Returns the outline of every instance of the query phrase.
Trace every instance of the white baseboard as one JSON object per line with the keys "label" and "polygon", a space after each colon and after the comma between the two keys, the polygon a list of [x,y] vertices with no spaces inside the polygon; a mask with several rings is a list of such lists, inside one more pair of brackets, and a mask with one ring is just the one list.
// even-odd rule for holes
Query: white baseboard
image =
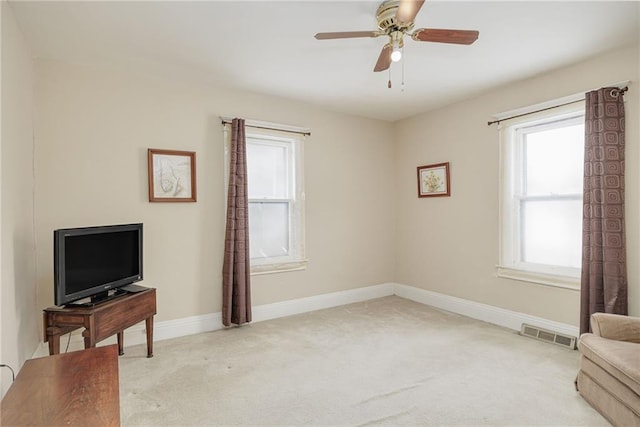
{"label": "white baseboard", "polygon": [[325,294],[293,300],[286,301],[257,306],[252,309],[253,317],[253,321],[261,321],[319,310],[383,297],[394,295],[394,284],[390,283]]}
{"label": "white baseboard", "polygon": [[444,310],[515,330],[519,331],[523,323],[558,332],[567,335],[579,337],[579,328],[575,326],[501,308],[434,292],[410,286],[399,284],[394,284],[394,294],[398,296]]}
{"label": "white baseboard", "polygon": [[[377,285],[269,304],[254,306],[252,310],[253,321],[257,322],[369,300],[394,295],[430,306],[519,331],[522,323],[524,323],[576,337],[580,334],[578,328],[574,326],[467,300],[397,283],[387,283]],[[222,329],[222,316],[220,312],[172,320],[154,322],[154,341],[158,341]],[[146,343],[145,323],[142,322],[127,329],[124,335],[124,346],[127,347]],[[69,352],[84,348],[84,342],[79,330],[72,334],[69,344]],[[32,357],[40,357],[48,355],[47,343],[40,343]],[[116,337],[114,336],[99,343],[98,345],[116,344]],[[61,349],[67,348],[64,336],[61,343]]]}

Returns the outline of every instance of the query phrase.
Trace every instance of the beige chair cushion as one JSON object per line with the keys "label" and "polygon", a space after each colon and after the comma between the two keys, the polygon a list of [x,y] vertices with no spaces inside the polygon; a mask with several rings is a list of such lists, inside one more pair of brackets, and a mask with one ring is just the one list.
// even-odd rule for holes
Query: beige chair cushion
{"label": "beige chair cushion", "polygon": [[583,334],[580,339],[578,346],[583,355],[628,387],[636,394],[640,396],[640,345],[632,342],[618,341],[608,339],[597,336],[593,334]]}

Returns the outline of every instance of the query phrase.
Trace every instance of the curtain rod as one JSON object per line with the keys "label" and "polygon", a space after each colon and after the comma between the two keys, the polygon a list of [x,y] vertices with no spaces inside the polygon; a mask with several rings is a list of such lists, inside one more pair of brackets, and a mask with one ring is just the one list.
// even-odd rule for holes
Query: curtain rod
{"label": "curtain rod", "polygon": [[[490,121],[487,123],[489,126],[493,124],[502,122],[503,121],[521,117],[540,112],[546,111],[560,107],[573,104],[580,102],[584,102],[585,98],[581,98],[576,100],[556,105],[549,107],[536,110],[524,113]],[[617,91],[617,95],[624,94],[629,88],[625,86],[621,88],[616,88],[612,89],[612,96],[614,91]]]}
{"label": "curtain rod", "polygon": [[[281,128],[265,126],[256,125],[248,124],[247,125],[245,121],[245,127],[249,127],[259,129],[271,130],[299,134],[306,136],[310,136],[311,132],[308,131],[296,130]],[[221,121],[222,125],[231,124],[232,122],[231,120],[222,118]]]}

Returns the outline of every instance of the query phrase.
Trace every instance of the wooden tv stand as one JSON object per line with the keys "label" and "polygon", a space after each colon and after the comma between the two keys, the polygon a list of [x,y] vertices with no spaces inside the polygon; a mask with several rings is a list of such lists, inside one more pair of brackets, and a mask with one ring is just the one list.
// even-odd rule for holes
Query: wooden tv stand
{"label": "wooden tv stand", "polygon": [[97,343],[117,333],[118,353],[123,355],[123,331],[128,328],[144,320],[146,324],[147,357],[153,357],[153,317],[156,313],[156,290],[152,287],[139,292],[126,294],[91,307],[51,307],[43,310],[43,321],[44,341],[49,343],[49,355],[60,354],[60,336],[82,327],[86,328],[82,333],[85,349],[95,347]]}

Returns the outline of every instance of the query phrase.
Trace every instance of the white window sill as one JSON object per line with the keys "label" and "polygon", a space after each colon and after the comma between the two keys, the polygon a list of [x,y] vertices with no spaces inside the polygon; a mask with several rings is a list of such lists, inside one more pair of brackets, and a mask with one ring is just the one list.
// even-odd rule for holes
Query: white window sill
{"label": "white window sill", "polygon": [[270,264],[258,265],[251,266],[251,276],[260,275],[279,273],[286,272],[304,270],[307,268],[308,260],[300,260],[296,261],[274,264]]}
{"label": "white window sill", "polygon": [[580,278],[576,277],[563,276],[544,273],[521,270],[517,270],[512,268],[497,266],[496,268],[498,277],[506,278],[521,281],[539,284],[541,285],[562,288],[576,291],[580,291]]}

